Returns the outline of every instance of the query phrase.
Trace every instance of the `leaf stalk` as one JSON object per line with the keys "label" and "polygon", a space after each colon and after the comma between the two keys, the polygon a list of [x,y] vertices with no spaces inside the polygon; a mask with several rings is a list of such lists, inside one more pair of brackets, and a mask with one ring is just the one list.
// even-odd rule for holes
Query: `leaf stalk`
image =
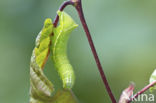
{"label": "leaf stalk", "polygon": [[156,81],[155,81],[150,84],[146,86],[141,90],[134,95],[128,102],[129,103],[131,102],[140,95],[142,94],[149,89],[155,85],[156,85]]}

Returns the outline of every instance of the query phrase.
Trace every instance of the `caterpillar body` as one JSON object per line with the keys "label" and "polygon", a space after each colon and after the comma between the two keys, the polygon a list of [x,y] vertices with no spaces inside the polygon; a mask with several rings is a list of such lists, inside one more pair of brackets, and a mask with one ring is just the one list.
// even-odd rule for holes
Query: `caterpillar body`
{"label": "caterpillar body", "polygon": [[49,51],[50,39],[50,34],[51,34],[53,29],[53,25],[51,19],[46,19],[44,25],[43,29],[41,31],[37,37],[36,42],[36,44],[32,54],[30,66],[30,86],[31,84],[30,93],[31,97],[30,99],[30,103],[43,103],[40,101],[49,101],[51,98],[51,94],[54,90],[53,85],[44,74],[42,70],[42,67]]}
{"label": "caterpillar body", "polygon": [[63,83],[63,88],[67,89],[71,89],[72,88],[74,84],[75,78],[74,72],[72,66],[69,61],[67,55],[67,45],[70,34],[72,31],[73,30],[78,26],[69,15],[64,12],[58,11],[58,13],[60,20],[60,25],[56,28],[54,30],[54,36],[52,36],[51,41],[52,41],[52,45],[51,49],[52,53],[52,59],[58,72]]}

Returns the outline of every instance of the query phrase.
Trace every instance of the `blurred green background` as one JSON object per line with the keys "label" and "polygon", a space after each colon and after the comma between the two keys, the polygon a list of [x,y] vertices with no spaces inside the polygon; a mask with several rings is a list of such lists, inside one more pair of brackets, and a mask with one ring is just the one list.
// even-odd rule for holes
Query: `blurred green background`
{"label": "blurred green background", "polygon": [[[87,0],[82,0],[85,16],[91,32],[97,51],[111,87],[118,100],[123,89],[127,88],[131,80],[136,84],[135,92],[147,85],[151,74],[156,67],[156,5],[156,0]],[[29,63],[36,36],[42,28],[44,20],[48,17],[54,19],[56,12],[63,0],[0,0],[0,103],[28,103],[29,99]],[[64,10],[71,15],[80,26],[73,32],[69,41],[68,50],[69,58],[74,68],[76,75],[76,82],[73,90],[81,103],[111,103],[111,102],[107,94],[101,79],[84,32],[75,9],[70,6]],[[57,89],[61,84],[56,72],[50,60],[47,63],[45,70],[46,75],[52,80]]]}

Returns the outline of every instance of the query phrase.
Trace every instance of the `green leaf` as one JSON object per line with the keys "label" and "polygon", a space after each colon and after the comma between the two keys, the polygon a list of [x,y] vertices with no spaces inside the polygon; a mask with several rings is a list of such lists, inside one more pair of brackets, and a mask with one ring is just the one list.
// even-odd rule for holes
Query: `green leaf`
{"label": "green leaf", "polygon": [[51,101],[46,102],[48,101],[39,101],[41,100],[31,98],[31,101],[33,101],[29,103],[78,103],[77,99],[76,98],[72,92],[73,91],[67,90],[60,90],[52,97]]}
{"label": "green leaf", "polygon": [[52,53],[52,59],[61,79],[63,83],[63,88],[67,89],[71,89],[72,88],[74,84],[75,78],[74,72],[72,66],[69,61],[67,55],[67,45],[70,34],[74,29],[78,26],[70,16],[64,12],[58,11],[58,13],[60,20],[60,25],[56,28],[54,30],[54,37],[53,35],[51,42],[52,40],[52,45],[51,49]]}
{"label": "green leaf", "polygon": [[[150,81],[148,82],[153,83],[155,80],[156,82],[156,71],[155,69],[150,78]],[[155,89],[156,91],[156,86],[152,87],[151,86],[150,90],[152,93]]]}
{"label": "green leaf", "polygon": [[[47,57],[49,51],[50,41],[50,36],[53,30],[53,25],[51,19],[46,19],[44,25],[43,29],[41,31],[37,37],[36,42],[36,44],[32,54],[30,66],[30,85],[31,83],[30,94],[31,96],[30,103],[43,103],[40,101],[50,101],[51,99],[51,95],[54,90],[53,85],[44,74],[42,70],[42,66],[44,65],[45,60]],[[39,101],[41,102],[36,102]]]}
{"label": "green leaf", "polygon": [[77,99],[76,98],[72,92],[71,90],[59,90],[54,96],[52,101],[49,103],[78,103]]}
{"label": "green leaf", "polygon": [[36,62],[39,66],[41,68],[44,63],[44,61],[46,57],[49,50],[50,40],[50,36],[52,33],[53,27],[52,20],[48,18],[48,19],[45,20],[44,26],[42,30],[37,37],[36,41],[35,54],[36,58]]}

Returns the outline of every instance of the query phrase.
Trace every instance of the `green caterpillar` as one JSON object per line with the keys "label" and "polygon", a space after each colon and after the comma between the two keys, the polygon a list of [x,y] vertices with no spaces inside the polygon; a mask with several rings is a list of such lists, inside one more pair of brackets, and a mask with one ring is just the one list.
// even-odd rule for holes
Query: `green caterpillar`
{"label": "green caterpillar", "polygon": [[63,84],[63,88],[67,89],[71,89],[73,87],[75,79],[74,72],[72,66],[69,61],[67,55],[67,45],[70,34],[72,31],[73,30],[78,26],[69,15],[64,12],[58,11],[58,13],[60,20],[60,25],[56,28],[54,30],[54,37],[53,35],[51,40],[52,42],[51,50],[52,52],[52,59],[59,74],[62,80]]}
{"label": "green caterpillar", "polygon": [[32,54],[30,66],[30,82],[31,86],[30,91],[31,98],[30,99],[30,103],[43,103],[39,101],[47,101],[51,100],[51,94],[54,90],[53,85],[47,78],[44,74],[42,70],[42,68],[44,64],[44,62],[47,57],[49,50],[50,40],[50,36],[53,30],[53,25],[51,19],[46,19],[44,25],[43,29],[41,31],[37,37],[36,42],[36,44]]}

